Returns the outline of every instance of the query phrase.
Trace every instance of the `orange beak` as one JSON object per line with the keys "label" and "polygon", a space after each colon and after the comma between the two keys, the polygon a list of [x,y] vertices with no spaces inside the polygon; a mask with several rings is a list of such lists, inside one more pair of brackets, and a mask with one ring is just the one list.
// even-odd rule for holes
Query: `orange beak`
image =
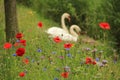
{"label": "orange beak", "polygon": [[80,35],[80,32],[78,32],[78,35]]}

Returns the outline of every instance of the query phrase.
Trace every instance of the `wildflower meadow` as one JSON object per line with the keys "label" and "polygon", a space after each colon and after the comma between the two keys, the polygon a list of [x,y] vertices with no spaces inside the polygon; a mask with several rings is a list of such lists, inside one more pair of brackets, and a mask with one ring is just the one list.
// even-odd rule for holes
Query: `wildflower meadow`
{"label": "wildflower meadow", "polygon": [[[5,33],[4,31],[5,25],[4,17],[0,18],[1,22],[0,24],[1,28],[0,37],[1,35],[0,45],[1,43],[0,50],[0,80],[120,80],[120,65],[119,56],[117,53],[116,49],[108,43],[112,40],[108,39],[109,35],[107,33],[111,31],[111,26],[109,22],[105,21],[101,21],[101,22],[95,24],[98,30],[99,29],[103,34],[103,38],[99,39],[94,39],[86,34],[85,35],[81,33],[78,36],[78,38],[76,42],[70,41],[65,41],[60,38],[62,37],[57,36],[53,37],[49,37],[51,36],[45,32],[45,31],[53,26],[61,26],[57,23],[51,20],[52,19],[47,19],[37,13],[37,12],[30,8],[26,7],[22,5],[17,5],[18,11],[18,23],[20,30],[15,36],[14,36],[16,40],[15,43],[7,42],[5,40]],[[0,16],[3,16],[3,11],[1,15],[0,13]],[[99,34],[95,34],[93,35],[99,36]],[[1,0],[0,4],[2,4]],[[82,27],[81,30],[83,30]],[[60,35],[63,36],[65,35]]]}

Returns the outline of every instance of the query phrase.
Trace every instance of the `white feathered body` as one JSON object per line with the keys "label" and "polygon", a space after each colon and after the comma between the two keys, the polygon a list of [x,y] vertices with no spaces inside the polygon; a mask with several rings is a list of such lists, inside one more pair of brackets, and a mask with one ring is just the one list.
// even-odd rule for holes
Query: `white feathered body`
{"label": "white feathered body", "polygon": [[69,41],[76,42],[77,41],[77,37],[76,37],[72,35],[67,33],[64,33],[60,35],[63,35],[58,37],[62,38],[60,39],[64,41]]}
{"label": "white feathered body", "polygon": [[[69,33],[63,29],[58,27],[52,27],[52,28],[50,28],[47,30],[47,32],[50,35],[50,37],[56,37],[57,35],[61,40],[63,40],[63,41],[72,41],[72,42],[77,42],[78,39],[78,34],[74,31],[74,28],[77,32],[80,32],[82,30],[79,28],[79,26],[76,25],[73,25],[70,27],[70,33]],[[70,34],[71,33],[71,34]]]}
{"label": "white feathered body", "polygon": [[50,37],[54,37],[62,35],[60,34],[62,33],[69,33],[69,32],[65,24],[65,18],[69,20],[70,20],[70,15],[68,13],[64,13],[61,17],[61,27],[63,28],[57,27],[52,27],[47,30],[46,33],[49,34]]}
{"label": "white feathered body", "polygon": [[76,42],[78,37],[78,36],[74,30],[74,28],[77,32],[82,30],[78,27],[80,26],[74,25],[73,24],[70,28],[70,34],[69,31],[66,26],[65,23],[65,18],[69,20],[70,20],[70,15],[68,13],[64,13],[61,18],[61,22],[62,28],[56,27],[49,28],[46,32],[48,35],[49,33],[49,37],[53,37],[53,38],[57,36],[61,38],[61,40],[66,41],[72,41]]}
{"label": "white feathered body", "polygon": [[50,28],[46,31],[48,35],[49,33],[50,37],[54,37],[59,36],[59,37],[63,34],[67,34],[67,33],[64,29],[57,27],[54,27]]}
{"label": "white feathered body", "polygon": [[[59,37],[64,41],[72,41],[72,42],[77,42],[78,39],[78,34],[77,33],[79,33],[82,30],[79,28],[79,26],[76,25],[73,25],[70,27],[70,33],[62,33],[62,36]],[[76,32],[74,30],[76,30]],[[76,33],[76,32],[78,32]]]}

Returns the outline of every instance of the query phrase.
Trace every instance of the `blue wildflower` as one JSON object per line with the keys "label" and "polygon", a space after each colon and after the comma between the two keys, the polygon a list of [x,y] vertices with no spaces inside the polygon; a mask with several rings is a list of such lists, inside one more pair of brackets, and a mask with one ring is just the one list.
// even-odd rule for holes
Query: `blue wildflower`
{"label": "blue wildflower", "polygon": [[16,40],[16,42],[20,42],[20,40]]}
{"label": "blue wildflower", "polygon": [[40,49],[38,49],[37,52],[42,52],[42,50]]}
{"label": "blue wildflower", "polygon": [[66,55],[69,57],[73,56],[69,53]]}
{"label": "blue wildflower", "polygon": [[17,56],[14,52],[13,56]]}
{"label": "blue wildflower", "polygon": [[58,78],[54,78],[54,80],[60,80]]}
{"label": "blue wildflower", "polygon": [[100,59],[98,58],[96,58],[97,63]]}
{"label": "blue wildflower", "polygon": [[65,48],[66,50],[70,50],[70,48]]}

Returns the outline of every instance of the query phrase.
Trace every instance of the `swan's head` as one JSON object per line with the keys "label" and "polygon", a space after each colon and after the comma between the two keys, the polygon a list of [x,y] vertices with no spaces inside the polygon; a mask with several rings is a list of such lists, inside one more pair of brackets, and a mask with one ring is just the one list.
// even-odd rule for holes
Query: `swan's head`
{"label": "swan's head", "polygon": [[71,17],[70,19],[70,14],[66,13],[65,13],[61,16],[69,20],[70,23]]}
{"label": "swan's head", "polygon": [[72,25],[71,28],[73,28],[77,33],[78,34],[80,35],[81,31],[80,27],[77,25]]}
{"label": "swan's head", "polygon": [[76,30],[79,34],[81,31],[81,30],[79,26],[76,26]]}

